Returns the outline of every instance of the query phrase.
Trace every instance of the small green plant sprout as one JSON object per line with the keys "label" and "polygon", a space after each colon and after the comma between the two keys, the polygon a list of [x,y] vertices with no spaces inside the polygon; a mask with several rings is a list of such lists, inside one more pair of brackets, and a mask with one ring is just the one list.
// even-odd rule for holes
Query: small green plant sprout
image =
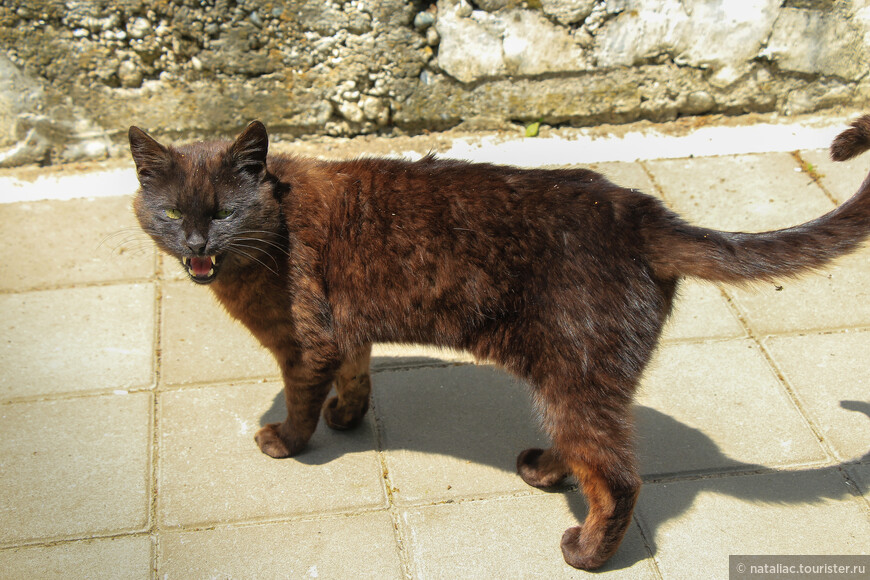
{"label": "small green plant sprout", "polygon": [[540,127],[543,119],[540,119],[527,125],[525,129],[525,137],[534,137],[538,136]]}

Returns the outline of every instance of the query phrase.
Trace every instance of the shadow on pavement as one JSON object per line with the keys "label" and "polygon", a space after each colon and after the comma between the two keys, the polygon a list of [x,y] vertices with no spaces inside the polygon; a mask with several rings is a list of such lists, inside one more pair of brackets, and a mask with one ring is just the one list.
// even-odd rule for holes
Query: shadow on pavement
{"label": "shadow on pavement", "polygon": [[[524,448],[549,445],[540,431],[528,386],[494,367],[472,365],[420,366],[427,362],[417,358],[406,361],[413,367],[401,369],[402,359],[373,360],[373,365],[390,368],[373,374],[373,406],[380,451],[405,450],[435,456],[455,457],[474,464],[488,465],[514,473],[516,455]],[[846,497],[850,492],[844,484],[840,491],[820,492],[818,486],[789,485],[785,486],[734,485],[734,479],[711,477],[717,474],[771,472],[771,468],[725,456],[713,440],[700,430],[682,423],[656,409],[638,405],[635,410],[641,471],[646,482],[685,478],[696,478],[691,493],[675,499],[665,511],[656,510],[656,521],[643,521],[653,534],[646,539],[654,546],[656,529],[666,521],[678,517],[690,507],[698,493],[711,492],[731,495],[753,502],[785,504],[813,503]],[[343,446],[330,448],[320,447],[315,434],[312,448],[292,459],[310,465],[327,464],[344,453]],[[551,492],[565,494],[569,506],[580,523],[586,516],[586,504],[576,487],[566,485]],[[620,550],[602,570],[626,569],[647,556],[642,550]],[[277,392],[271,409],[261,417],[261,424],[284,420],[285,408],[283,393]],[[843,464],[787,471],[792,477],[840,469]],[[870,402],[841,401],[841,407],[870,416]],[[366,437],[365,426],[346,435]],[[655,472],[648,466],[652,457],[661,468]],[[870,461],[870,452],[850,463]],[[553,530],[554,543],[564,530]],[[675,486],[673,493],[685,493],[679,486]],[[439,361],[430,358],[429,365],[436,365]],[[322,421],[317,431],[327,429]]]}

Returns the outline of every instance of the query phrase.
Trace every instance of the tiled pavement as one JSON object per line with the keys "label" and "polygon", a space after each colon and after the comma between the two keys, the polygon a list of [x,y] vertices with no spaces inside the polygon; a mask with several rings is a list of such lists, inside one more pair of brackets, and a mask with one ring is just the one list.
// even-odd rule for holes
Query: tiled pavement
{"label": "tiled pavement", "polygon": [[[0,575],[4,578],[578,578],[586,575],[565,565],[558,546],[562,531],[585,516],[584,502],[576,490],[548,493],[528,488],[513,471],[516,452],[542,443],[525,385],[459,354],[390,345],[377,348],[373,408],[362,428],[341,434],[320,426],[308,451],[294,460],[273,460],[259,453],[251,437],[262,422],[284,418],[276,365],[245,331],[222,312],[205,289],[182,280],[171,260],[165,263],[137,231],[128,210],[129,197],[0,204]],[[869,554],[870,545],[870,250],[864,250],[807,279],[737,289],[689,282],[638,400],[639,451],[645,481],[633,527],[601,576],[635,578],[727,578],[728,554]],[[597,165],[615,181],[659,195],[694,222],[720,228],[760,230],[786,226],[817,216],[849,196],[862,179],[870,160],[833,165],[821,150]]]}

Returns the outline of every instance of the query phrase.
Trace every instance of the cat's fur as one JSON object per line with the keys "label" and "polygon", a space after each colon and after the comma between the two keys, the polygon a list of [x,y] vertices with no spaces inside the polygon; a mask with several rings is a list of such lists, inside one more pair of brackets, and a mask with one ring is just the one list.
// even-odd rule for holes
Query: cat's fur
{"label": "cat's fur", "polygon": [[[288,417],[283,423],[266,425],[255,436],[261,451],[275,458],[299,454],[315,430],[321,411],[332,428],[349,428],[360,422],[368,407],[370,345],[375,342],[423,343],[466,350],[529,381],[554,447],[522,451],[516,464],[521,477],[532,486],[549,487],[572,475],[580,481],[590,509],[583,526],[567,529],[561,541],[566,562],[588,570],[602,565],[617,548],[629,524],[641,482],[632,448],[631,399],[654,350],[682,276],[737,282],[794,276],[855,249],[870,233],[870,180],[864,182],[855,196],[834,211],[807,224],[761,234],[727,233],[689,225],[654,198],[613,184],[600,175],[585,169],[530,170],[425,157],[417,162],[383,159],[322,161],[285,155],[268,156],[266,127],[255,121],[233,142],[211,142],[167,148],[133,126],[128,134],[141,186],[134,205],[140,223],[162,249],[181,260],[194,281],[209,285],[230,314],[242,321],[276,357],[284,377]],[[870,148],[870,116],[864,116],[832,144],[832,158],[843,161]],[[338,396],[325,401],[333,383]]]}

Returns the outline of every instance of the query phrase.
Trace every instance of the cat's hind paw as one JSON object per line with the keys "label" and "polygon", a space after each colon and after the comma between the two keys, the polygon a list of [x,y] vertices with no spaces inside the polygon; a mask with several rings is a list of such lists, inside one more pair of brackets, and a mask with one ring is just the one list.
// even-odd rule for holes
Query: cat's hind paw
{"label": "cat's hind paw", "polygon": [[341,406],[339,397],[333,397],[328,400],[323,409],[323,417],[327,425],[334,430],[348,430],[357,427],[362,421],[368,409],[369,402],[367,397],[362,400],[361,404],[355,407],[347,404]]}
{"label": "cat's hind paw", "polygon": [[526,483],[537,488],[550,488],[558,485],[563,482],[570,473],[568,469],[554,453],[552,449],[545,450],[537,448],[531,448],[520,453],[517,459],[517,472]]}
{"label": "cat's hind paw", "polygon": [[609,558],[612,552],[610,551],[604,552],[598,544],[588,542],[588,538],[583,537],[583,529],[581,525],[567,529],[564,533],[561,542],[561,548],[565,562],[575,568],[586,570],[592,570],[601,567]]}

